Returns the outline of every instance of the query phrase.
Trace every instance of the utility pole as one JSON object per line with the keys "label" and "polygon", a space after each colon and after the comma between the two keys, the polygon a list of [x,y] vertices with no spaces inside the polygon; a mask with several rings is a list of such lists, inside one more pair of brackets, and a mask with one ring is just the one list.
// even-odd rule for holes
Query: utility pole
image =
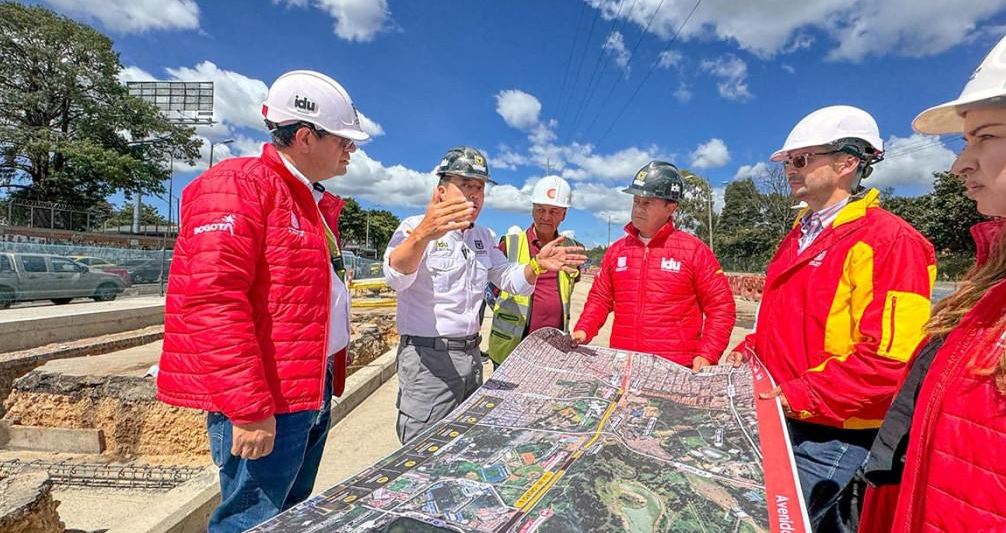
{"label": "utility pole", "polygon": [[365,246],[369,251],[370,247],[369,233],[370,221],[370,211],[369,208],[366,212],[366,221],[365,240],[366,242]]}
{"label": "utility pole", "polygon": [[134,194],[133,218],[132,229],[132,233],[136,234],[140,233],[140,227],[142,204],[142,195],[138,190]]}
{"label": "utility pole", "polygon": [[710,182],[710,187],[708,207],[708,213],[709,223],[708,227],[709,235],[709,244],[710,250],[714,252],[713,235],[713,192],[712,187]]}
{"label": "utility pole", "polygon": [[611,215],[608,215],[608,231],[607,246],[610,247],[611,241]]}

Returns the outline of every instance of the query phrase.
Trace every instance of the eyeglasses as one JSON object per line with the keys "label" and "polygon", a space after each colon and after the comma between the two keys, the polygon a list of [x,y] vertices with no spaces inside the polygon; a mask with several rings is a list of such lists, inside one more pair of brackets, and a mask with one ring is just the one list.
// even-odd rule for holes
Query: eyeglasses
{"label": "eyeglasses", "polygon": [[840,150],[832,150],[832,151],[816,153],[805,153],[790,157],[783,161],[784,166],[792,165],[795,169],[801,169],[805,167],[809,164],[810,158],[814,156],[829,155],[840,153]]}
{"label": "eyeglasses", "polygon": [[317,135],[319,139],[330,136],[338,139],[343,150],[347,150],[355,147],[355,142],[351,139],[343,137],[337,135],[315,127],[309,126],[310,129]]}

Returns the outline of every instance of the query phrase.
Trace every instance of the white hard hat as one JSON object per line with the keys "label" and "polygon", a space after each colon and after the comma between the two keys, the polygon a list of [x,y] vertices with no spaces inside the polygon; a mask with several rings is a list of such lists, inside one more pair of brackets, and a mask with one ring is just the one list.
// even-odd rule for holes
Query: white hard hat
{"label": "white hard hat", "polygon": [[960,112],[960,106],[980,102],[984,100],[996,100],[1006,95],[1006,37],[1004,37],[988,54],[972,75],[957,99],[932,107],[922,112],[913,120],[912,125],[916,132],[931,134],[941,134],[963,132],[963,117]]}
{"label": "white hard hat", "polygon": [[565,208],[571,207],[571,188],[567,181],[560,177],[554,176],[545,176],[536,183],[532,195],[532,203]]}
{"label": "white hard hat", "polygon": [[262,114],[266,120],[279,125],[285,125],[300,121],[308,122],[329,133],[360,142],[369,139],[369,135],[362,130],[358,113],[348,93],[338,82],[321,73],[305,70],[297,70],[283,74],[272,85],[262,106]]}
{"label": "white hard hat", "polygon": [[843,105],[823,107],[811,113],[800,120],[790,133],[781,149],[771,155],[771,161],[783,161],[791,151],[809,147],[826,145],[845,138],[858,138],[868,143],[878,152],[883,152],[883,144],[876,121],[870,114],[859,108]]}

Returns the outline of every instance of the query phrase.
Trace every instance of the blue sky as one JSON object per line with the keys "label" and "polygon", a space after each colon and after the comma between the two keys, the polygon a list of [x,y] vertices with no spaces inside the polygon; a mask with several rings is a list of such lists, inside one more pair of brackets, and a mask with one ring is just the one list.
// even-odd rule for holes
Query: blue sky
{"label": "blue sky", "polygon": [[563,226],[587,244],[606,243],[608,216],[615,220],[614,237],[626,219],[632,198],[620,192],[637,168],[652,159],[668,160],[708,178],[719,194],[733,178],[760,175],[772,166],[767,160],[802,116],[824,105],[847,104],[862,107],[876,116],[889,153],[867,185],[894,187],[902,195],[924,194],[931,186],[931,172],[948,169],[960,140],[920,136],[911,132],[910,119],[926,107],[955,97],[985,52],[1006,32],[1006,0],[955,3],[942,0],[818,0],[800,3],[789,0],[703,0],[685,23],[697,0],[273,0],[43,0],[42,5],[98,28],[112,38],[124,66],[121,80],[175,79],[216,82],[216,125],[198,129],[205,139],[204,158],[196,167],[176,169],[175,186],[187,184],[207,165],[209,142],[235,138],[234,144],[217,146],[215,158],[257,154],[266,137],[259,112],[268,85],[287,69],[308,68],[328,73],[348,89],[375,138],[354,155],[347,175],[325,183],[334,191],[405,216],[423,211],[435,181],[430,172],[451,145],[470,144],[486,151],[497,186],[490,188],[480,221],[501,233],[511,224],[528,225],[532,184],[550,169],[573,183],[574,204]]}

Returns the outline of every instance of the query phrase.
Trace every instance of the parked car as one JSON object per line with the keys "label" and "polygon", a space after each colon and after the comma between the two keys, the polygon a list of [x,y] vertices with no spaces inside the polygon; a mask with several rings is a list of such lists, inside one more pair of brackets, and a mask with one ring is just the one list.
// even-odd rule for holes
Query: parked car
{"label": "parked car", "polygon": [[15,302],[39,300],[49,300],[58,305],[67,304],[74,298],[92,298],[96,301],[112,301],[125,289],[125,285],[120,277],[114,274],[94,270],[67,257],[42,254],[34,254],[2,252],[0,256],[0,309],[5,309]]}
{"label": "parked car", "polygon": [[112,274],[119,276],[127,287],[131,285],[132,280],[127,269],[108,260],[102,258],[91,256],[71,256],[70,258],[95,270]]}
{"label": "parked car", "polygon": [[151,283],[160,281],[162,277],[166,277],[170,267],[170,259],[163,262],[163,269],[161,258],[156,258],[152,259],[138,259],[123,261],[118,264],[127,270],[133,283]]}

